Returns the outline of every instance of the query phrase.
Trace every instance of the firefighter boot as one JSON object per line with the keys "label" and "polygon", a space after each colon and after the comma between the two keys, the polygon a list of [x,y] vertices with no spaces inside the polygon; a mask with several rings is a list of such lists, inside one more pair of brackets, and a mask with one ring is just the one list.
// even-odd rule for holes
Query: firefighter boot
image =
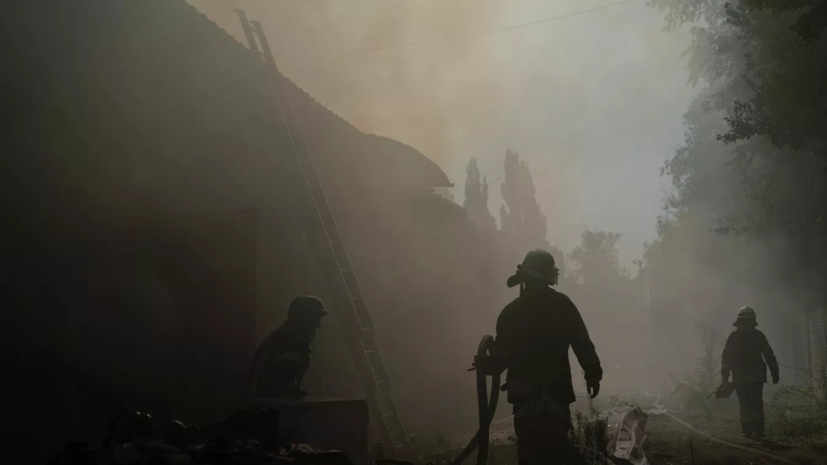
{"label": "firefighter boot", "polygon": [[742,435],[746,438],[752,438],[754,434],[754,429],[752,423],[748,422],[742,422]]}

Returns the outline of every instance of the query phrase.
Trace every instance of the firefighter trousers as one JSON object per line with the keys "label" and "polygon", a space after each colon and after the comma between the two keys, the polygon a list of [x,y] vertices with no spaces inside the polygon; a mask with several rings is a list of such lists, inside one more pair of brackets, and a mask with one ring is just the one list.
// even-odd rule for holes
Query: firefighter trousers
{"label": "firefighter trousers", "polygon": [[741,384],[736,388],[736,393],[738,397],[743,435],[752,436],[763,437],[764,431],[763,382],[753,382],[749,383]]}
{"label": "firefighter trousers", "polygon": [[538,397],[528,399],[515,405],[514,426],[517,444],[518,465],[538,465],[569,464],[572,452],[568,436],[571,426],[570,410],[569,405],[556,402],[547,398]]}

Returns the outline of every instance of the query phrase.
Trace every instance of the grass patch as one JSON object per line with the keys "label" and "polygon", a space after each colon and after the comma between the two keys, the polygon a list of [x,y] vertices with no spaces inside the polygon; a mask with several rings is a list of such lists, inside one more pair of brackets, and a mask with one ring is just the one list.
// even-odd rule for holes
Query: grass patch
{"label": "grass patch", "polygon": [[708,419],[712,418],[716,412],[720,412],[722,404],[714,401],[710,396],[711,392],[720,384],[720,366],[719,359],[722,346],[717,330],[699,326],[697,330],[699,334],[699,348],[700,355],[691,357],[694,361],[682,376],[669,375],[673,381],[674,389],[672,395],[674,400],[678,402],[682,410],[696,414],[702,414]]}
{"label": "grass patch", "polygon": [[794,384],[790,385],[770,386],[766,412],[769,427],[772,432],[786,438],[800,439],[819,435],[827,431],[827,370],[810,371],[803,369],[793,369]]}
{"label": "grass patch", "polygon": [[[662,403],[672,413],[702,431],[722,440],[773,454],[804,465],[827,464],[827,376],[798,370],[784,377],[796,384],[768,385],[765,391],[765,410],[767,431],[776,441],[763,444],[745,441],[740,435],[740,423],[736,393],[727,399],[715,400],[709,396],[720,381],[720,353],[723,347],[717,331],[698,327],[698,352],[691,358],[692,362],[680,376],[672,376],[674,390]],[[739,450],[714,442],[683,427],[664,415],[650,415],[646,427],[649,443],[644,450],[651,465],[695,464],[700,465],[768,464],[782,463],[753,452]],[[607,453],[605,427],[595,427],[591,420],[597,413],[588,402],[581,399],[573,405],[572,426],[569,441],[579,452],[572,464],[605,464]],[[465,447],[441,434],[427,433],[411,438],[415,453],[408,460],[416,464],[447,465]],[[488,465],[517,465],[516,443],[513,435],[500,435],[500,439],[491,442]],[[612,394],[599,403],[600,410],[623,406],[649,408],[653,407],[651,400],[644,396],[637,397]],[[475,465],[476,452],[465,463]]]}

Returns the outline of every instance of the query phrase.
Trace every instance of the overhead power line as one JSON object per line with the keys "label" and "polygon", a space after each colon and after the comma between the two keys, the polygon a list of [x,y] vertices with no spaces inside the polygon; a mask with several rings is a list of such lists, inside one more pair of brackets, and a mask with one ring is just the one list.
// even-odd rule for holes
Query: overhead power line
{"label": "overhead power line", "polygon": [[[501,27],[474,33],[449,37],[451,39],[458,39],[476,37],[492,34],[553,21],[580,15],[591,12],[608,8],[629,2],[633,0],[623,0],[617,2],[592,8],[558,16],[543,19],[514,25]],[[439,39],[429,39],[393,45],[368,48],[358,51],[359,54],[369,52],[386,50],[409,47],[424,44],[442,41]]]}
{"label": "overhead power line", "polygon": [[563,15],[515,25],[503,27],[487,31],[483,34],[487,34],[505,31],[548,22],[556,20],[575,16],[611,7],[626,3],[633,0],[623,0],[618,2],[613,3],[571,13]]}

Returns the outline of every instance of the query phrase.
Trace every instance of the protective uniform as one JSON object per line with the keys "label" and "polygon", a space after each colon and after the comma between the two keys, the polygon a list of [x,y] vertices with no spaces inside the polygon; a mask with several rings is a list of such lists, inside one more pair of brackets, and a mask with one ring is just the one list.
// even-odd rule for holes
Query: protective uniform
{"label": "protective uniform", "polygon": [[302,379],[309,366],[311,352],[310,347],[316,331],[320,326],[321,318],[328,314],[320,300],[311,296],[297,297],[291,302],[288,313],[288,319],[265,340],[256,352],[248,386],[248,397],[291,398],[302,398],[307,394],[301,387]]}
{"label": "protective uniform", "polygon": [[767,366],[771,372],[773,383],[779,382],[779,369],[777,361],[765,335],[757,329],[757,319],[754,310],[749,307],[743,307],[739,312],[736,321],[733,325],[737,328],[727,339],[722,355],[721,372],[724,383],[728,382],[731,373],[738,397],[743,434],[748,437],[762,438],[764,434],[763,384],[767,382]]}
{"label": "protective uniform", "polygon": [[508,370],[506,384],[509,402],[514,405],[514,424],[518,448],[518,461],[519,465],[536,464],[564,463],[571,451],[567,442],[567,434],[571,426],[569,405],[575,400],[568,355],[569,346],[573,349],[582,368],[592,397],[596,396],[602,376],[600,362],[579,311],[567,296],[550,288],[556,282],[559,270],[555,267],[553,258],[547,251],[535,250],[528,253],[516,274],[507,280],[509,287],[521,285],[521,295],[505,307],[497,321],[497,332],[492,355],[492,370]]}

